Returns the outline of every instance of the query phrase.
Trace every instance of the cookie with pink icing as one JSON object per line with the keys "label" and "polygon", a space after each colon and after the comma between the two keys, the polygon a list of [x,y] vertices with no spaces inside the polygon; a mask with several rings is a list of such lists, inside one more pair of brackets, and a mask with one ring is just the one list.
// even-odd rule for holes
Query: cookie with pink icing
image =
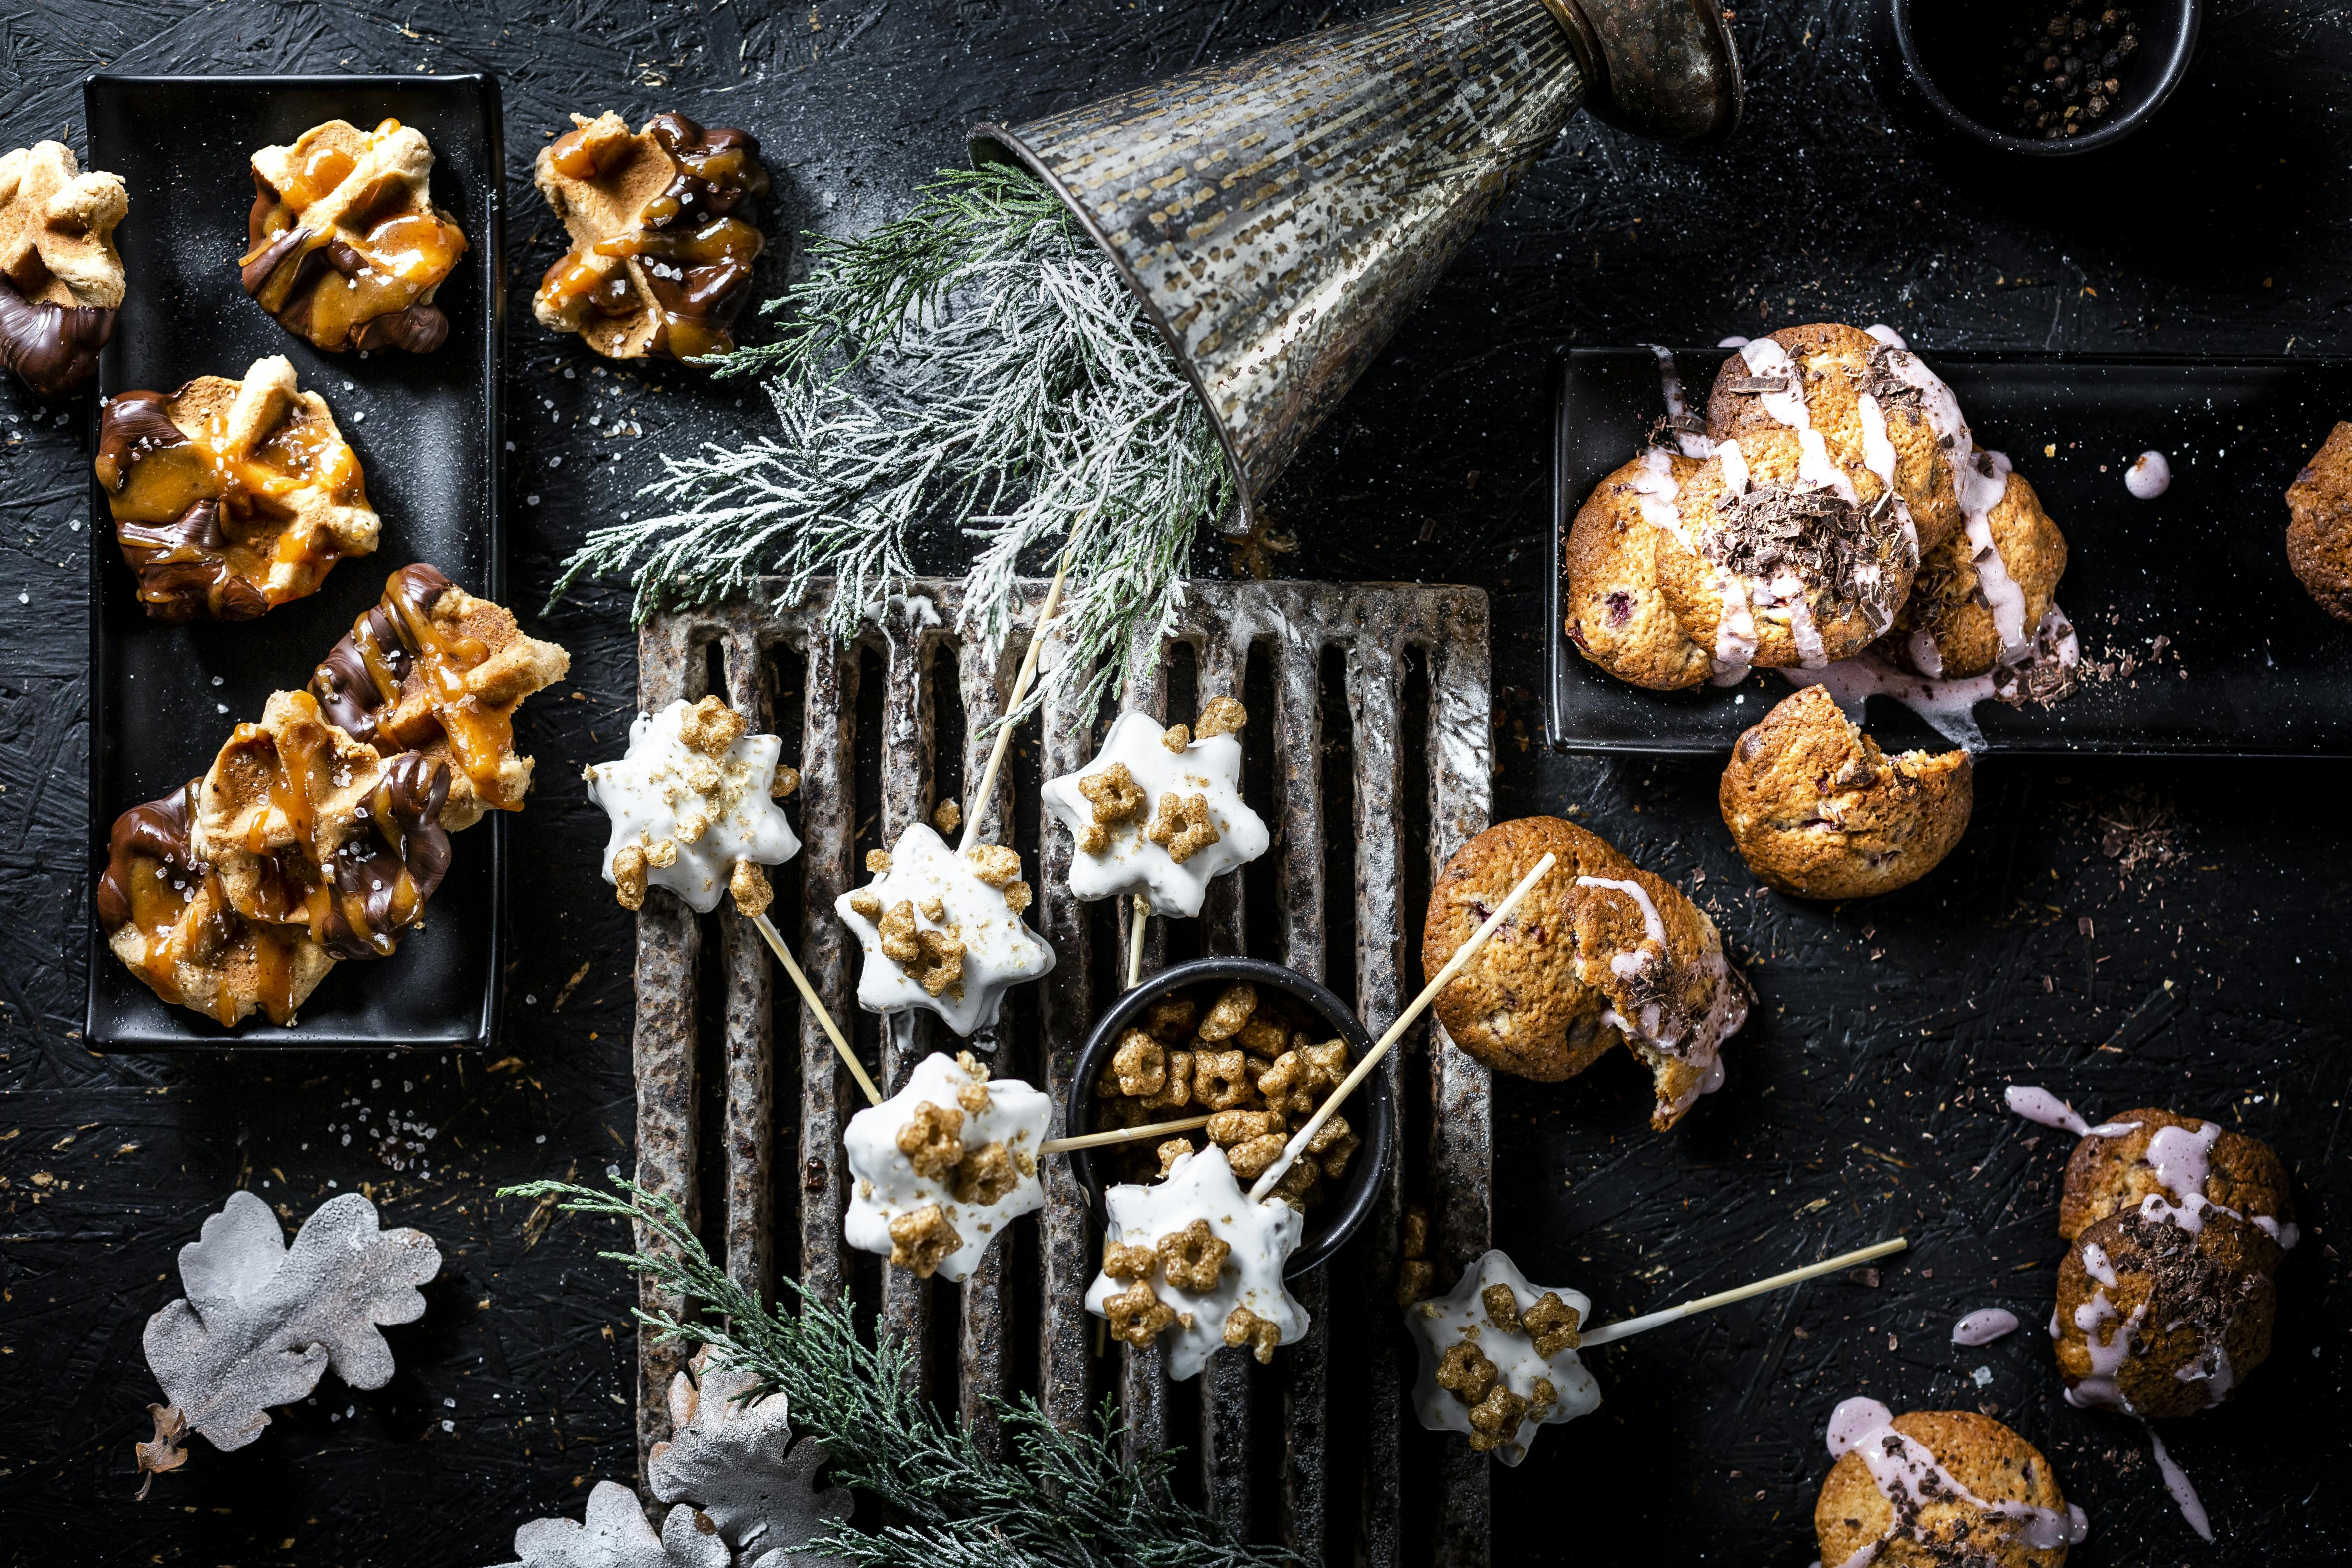
{"label": "cookie with pink icing", "polygon": [[1748,667],[1817,668],[1856,653],[1887,629],[1909,592],[1918,559],[1912,528],[1894,505],[1895,494],[1873,471],[1841,461],[1815,430],[1771,429],[1721,441],[1680,489],[1675,520],[1660,554],[1660,580],[1666,599],[1691,640],[1708,649],[1724,672]]}
{"label": "cookie with pink icing", "polygon": [[2045,511],[2034,487],[1997,454],[1980,451],[1972,456],[1964,527],[1922,557],[1910,596],[1882,645],[1900,666],[1939,680],[1967,679],[2032,658],[2036,632],[2053,610],[2055,587],[2069,561],[2065,535]]}
{"label": "cookie with pink icing", "polygon": [[1959,531],[1961,521],[1951,468],[1952,453],[1930,412],[1941,384],[1898,341],[1838,322],[1792,326],[1745,343],[1723,363],[1707,403],[1707,435],[1716,441],[1780,429],[1816,429],[1843,461],[1869,468],[1896,493],[1913,522],[1923,552]]}
{"label": "cookie with pink icing", "polygon": [[2105,1125],[2129,1129],[2112,1136],[2084,1136],[2069,1158],[2060,1202],[2059,1233],[2071,1241],[2097,1221],[2158,1199],[2175,1207],[2227,1209],[2268,1233],[2284,1247],[2293,1247],[2296,1237],[2290,1179],[2284,1162],[2265,1142],[2211,1122],[2159,1109],[2138,1109],[2110,1116]]}
{"label": "cookie with pink icing", "polygon": [[1835,1461],[1823,1483],[1813,1514],[1822,1563],[1835,1568],[1939,1568],[1966,1563],[1977,1568],[2059,1568],[2089,1529],[2082,1510],[2069,1504],[2046,1458],[2032,1444],[2000,1422],[1971,1411],[1925,1411],[1895,1415],[1874,1399],[1853,1398],[1840,1404],[1830,1416],[1826,1442]]}
{"label": "cookie with pink icing", "polygon": [[1565,634],[1588,660],[1631,684],[1654,689],[1677,689],[1702,684],[1715,670],[1708,650],[1689,638],[1666,601],[1659,583],[1658,555],[1668,531],[1675,525],[1680,487],[1701,467],[1699,459],[1654,446],[1602,479],[1578,510],[1563,552],[1567,577]]}

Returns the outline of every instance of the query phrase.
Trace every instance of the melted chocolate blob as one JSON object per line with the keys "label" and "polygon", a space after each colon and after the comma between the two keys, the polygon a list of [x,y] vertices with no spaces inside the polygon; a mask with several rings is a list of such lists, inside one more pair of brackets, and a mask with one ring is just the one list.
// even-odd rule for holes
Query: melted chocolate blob
{"label": "melted chocolate blob", "polygon": [[454,584],[430,563],[416,563],[394,572],[386,585],[384,604],[365,612],[315,670],[309,687],[328,721],[362,743],[375,744],[379,735],[378,716],[395,700],[417,655],[405,618],[385,606],[404,601],[420,620],[427,620],[434,605]]}
{"label": "melted chocolate blob", "polygon": [[356,836],[338,847],[328,868],[335,889],[321,930],[313,932],[330,953],[340,959],[374,958],[391,953],[397,931],[415,923],[446,874],[451,857],[449,837],[436,820],[448,794],[449,775],[447,766],[410,751],[393,759],[368,807],[371,830]]}
{"label": "melted chocolate blob", "polygon": [[99,352],[111,337],[116,311],[98,307],[63,306],[29,300],[4,276],[0,276],[0,362],[35,393],[52,397],[67,395],[88,383],[95,374]]}
{"label": "melted chocolate blob", "polygon": [[110,834],[109,861],[98,886],[95,901],[100,924],[110,935],[133,919],[132,883],[134,857],[158,861],[184,879],[200,878],[206,869],[193,858],[191,834],[197,808],[196,798],[202,781],[200,776],[162,799],[132,807],[119,816]]}

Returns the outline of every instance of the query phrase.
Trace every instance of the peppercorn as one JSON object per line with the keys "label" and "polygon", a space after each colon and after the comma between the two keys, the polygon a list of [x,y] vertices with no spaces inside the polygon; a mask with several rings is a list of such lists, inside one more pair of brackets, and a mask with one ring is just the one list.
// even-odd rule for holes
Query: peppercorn
{"label": "peppercorn", "polygon": [[2101,5],[2095,0],[2032,0],[2032,9],[2020,16],[2017,29],[2007,34],[2000,99],[2017,134],[2050,141],[2074,135],[2114,110],[2139,44],[2137,20],[2128,6]]}

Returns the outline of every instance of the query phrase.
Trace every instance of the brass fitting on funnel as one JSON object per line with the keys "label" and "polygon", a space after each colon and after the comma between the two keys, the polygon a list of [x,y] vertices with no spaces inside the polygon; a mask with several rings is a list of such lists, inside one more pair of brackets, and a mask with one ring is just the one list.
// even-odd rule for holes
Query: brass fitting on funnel
{"label": "brass fitting on funnel", "polygon": [[1019,163],[1045,179],[1117,265],[1207,406],[1236,473],[1244,524],[1300,446],[1350,387],[1512,186],[1582,105],[1635,133],[1684,142],[1719,139],[1737,125],[1742,97],[1737,59],[1719,12],[1699,0],[1422,0],[1381,15],[1010,129],[981,124],[971,136],[973,160]]}

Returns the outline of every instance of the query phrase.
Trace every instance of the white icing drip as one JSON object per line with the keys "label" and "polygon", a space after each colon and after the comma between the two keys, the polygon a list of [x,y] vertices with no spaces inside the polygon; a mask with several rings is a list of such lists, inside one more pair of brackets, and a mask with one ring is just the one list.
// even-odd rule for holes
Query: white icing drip
{"label": "white icing drip", "polygon": [[1817,430],[1807,428],[1799,431],[1800,456],[1799,479],[1814,488],[1830,489],[1846,503],[1860,508],[1859,497],[1849,477],[1828,455],[1823,436]]}
{"label": "white icing drip", "polygon": [[2084,1243],[2082,1248],[2082,1261],[2087,1276],[2105,1287],[2112,1289],[2119,1288],[2119,1278],[2104,1248],[2095,1243]]}
{"label": "white icing drip", "polygon": [[1603,888],[1624,894],[1636,904],[1643,919],[1647,940],[1663,951],[1666,947],[1667,932],[1662,916],[1651,896],[1638,882],[1629,879],[1614,879],[1579,876],[1577,886]]}
{"label": "white icing drip", "polygon": [[1949,387],[1915,354],[1903,348],[1891,346],[1886,363],[1893,375],[1921,394],[1921,410],[1946,449],[1958,480],[1958,470],[1976,448],[1969,426]]}
{"label": "white icing drip", "polygon": [[2184,1520],[2201,1539],[2210,1544],[2216,1538],[2207,1513],[2190,1480],[2168,1452],[2159,1435],[2150,1426],[2149,1433],[2154,1457],[2167,1489],[2179,1507]]}
{"label": "white icing drip", "polygon": [[1734,497],[1744,495],[1749,487],[1749,473],[1745,456],[1737,438],[1717,444],[1714,454],[1718,458],[1726,494]]}
{"label": "white icing drip", "polygon": [[1864,391],[1857,397],[1857,413],[1863,428],[1864,467],[1891,489],[1895,489],[1897,456],[1889,437],[1882,408],[1874,395]]}
{"label": "white icing drip", "polygon": [[[1303,1236],[1304,1216],[1279,1198],[1252,1205],[1234,1176],[1223,1148],[1213,1144],[1197,1153],[1178,1156],[1166,1177],[1149,1185],[1125,1184],[1110,1186],[1105,1199],[1108,1220],[1106,1241],[1151,1247],[1161,1237],[1181,1233],[1201,1219],[1231,1249],[1213,1289],[1201,1293],[1175,1284],[1156,1268],[1149,1283],[1160,1301],[1178,1315],[1177,1322],[1160,1337],[1170,1376],[1180,1382],[1197,1376],[1223,1342],[1223,1325],[1238,1307],[1276,1325],[1279,1344],[1294,1343],[1307,1333],[1309,1316],[1284,1287],[1282,1271]],[[1129,1283],[1098,1272],[1084,1300],[1088,1311],[1107,1317],[1108,1299],[1129,1289]]]}
{"label": "white icing drip", "polygon": [[1973,563],[1978,574],[1979,590],[1991,614],[1997,633],[2002,641],[2001,662],[2014,665],[2032,656],[2032,644],[2026,635],[2025,621],[2027,603],[2023,589],[2010,574],[1992,534],[1988,515],[1972,509],[1966,513],[1966,531],[1974,552]]}
{"label": "white icing drip", "polygon": [[1907,349],[1907,342],[1901,333],[1885,323],[1873,323],[1864,329],[1866,334],[1882,343],[1897,350]]}
{"label": "white icing drip", "polygon": [[[961,1242],[936,1268],[939,1276],[960,1283],[977,1267],[990,1242],[1017,1216],[1043,1208],[1045,1198],[1035,1163],[1053,1110],[1049,1096],[1017,1079],[976,1078],[945,1053],[932,1053],[918,1064],[899,1093],[855,1115],[843,1135],[852,1183],[845,1225],[846,1242],[856,1249],[887,1256],[892,1252],[889,1222],[936,1203]],[[993,1204],[957,1201],[950,1170],[928,1177],[917,1174],[910,1157],[898,1148],[897,1138],[924,1103],[962,1112],[960,1138],[967,1157],[990,1143],[1001,1143],[1013,1164],[1016,1183]],[[962,1105],[959,1093],[976,1082],[985,1085],[988,1108],[976,1112]]]}
{"label": "white icing drip", "polygon": [[[1241,741],[1231,733],[1195,740],[1173,753],[1161,742],[1167,731],[1148,714],[1132,710],[1119,716],[1095,758],[1076,773],[1048,780],[1040,792],[1045,809],[1077,838],[1093,821],[1093,804],[1081,793],[1080,783],[1123,763],[1146,799],[1131,818],[1110,828],[1108,847],[1098,855],[1073,847],[1068,876],[1072,894],[1087,902],[1128,893],[1146,895],[1154,913],[1189,918],[1199,915],[1210,880],[1262,856],[1271,841],[1265,823],[1242,798],[1239,778],[1243,756]],[[1219,838],[1178,865],[1167,847],[1150,839],[1145,831],[1166,795],[1202,797]]]}
{"label": "white icing drip", "polygon": [[587,797],[608,813],[613,825],[603,859],[604,879],[615,886],[614,858],[625,847],[647,849],[667,841],[677,852],[668,865],[646,864],[649,884],[667,889],[700,914],[716,909],[738,860],[773,866],[789,860],[802,847],[789,822],[769,793],[782,748],[782,740],[772,734],[744,734],[721,756],[711,756],[685,745],[679,730],[689,705],[677,700],[656,713],[637,715],[625,758],[583,769]]}
{"label": "white icing drip", "polygon": [[1627,485],[1635,499],[1636,508],[1646,523],[1680,536],[1679,512],[1676,504],[1681,486],[1674,472],[1672,456],[1661,447],[1653,446],[1643,450],[1640,468]]}
{"label": "white icing drip", "polygon": [[1703,459],[1711,454],[1712,443],[1705,434],[1679,428],[1679,422],[1688,415],[1675,362],[1671,351],[1662,344],[1649,344],[1658,363],[1663,396],[1671,420],[1677,423],[1673,426],[1678,448],[1687,457]]}
{"label": "white icing drip", "polygon": [[1771,338],[1759,338],[1741,345],[1738,351],[1752,377],[1785,378],[1790,385],[1787,392],[1759,394],[1760,405],[1778,422],[1800,430],[1810,430],[1810,418],[1803,394],[1801,376],[1785,349]]}
{"label": "white icing drip", "polygon": [[2007,1109],[2026,1120],[2083,1136],[2118,1137],[2141,1126],[2138,1121],[2104,1123],[2095,1127],[2088,1124],[2067,1103],[2044,1089],[2011,1084],[2003,1090]]}
{"label": "white icing drip", "polygon": [[[1625,1017],[1613,1007],[1603,1008],[1602,1023],[1654,1049],[1695,1065],[1699,1070],[1698,1085],[1677,1099],[1672,1108],[1677,1116],[1699,1098],[1718,1089],[1724,1080],[1720,1045],[1744,1024],[1748,1005],[1729,975],[1727,963],[1719,950],[1705,953],[1698,962],[1712,984],[1707,1013],[1682,1035],[1667,1035],[1661,1006],[1655,1003],[1643,1005],[1638,1020]],[[1672,962],[1665,924],[1651,896],[1635,881],[1579,876],[1578,886],[1603,888],[1632,898],[1643,916],[1648,946],[1612,955],[1611,973],[1622,980],[1634,979],[1653,966]]]}
{"label": "white icing drip", "polygon": [[1725,687],[1738,684],[1746,679],[1759,645],[1755,619],[1746,580],[1727,569],[1717,568],[1717,587],[1722,602],[1713,652],[1711,683]]}
{"label": "white icing drip", "polygon": [[[1895,1516],[1885,1535],[1858,1548],[1839,1568],[1865,1568],[1905,1528],[1904,1521],[1932,1502],[1958,1502],[1980,1511],[1989,1526],[1994,1519],[2006,1521],[2007,1532],[2017,1544],[2036,1552],[2059,1550],[2080,1542],[2087,1535],[2087,1521],[2077,1507],[2061,1511],[2011,1500],[1991,1501],[1979,1497],[1958,1480],[1926,1446],[1896,1430],[1885,1406],[1874,1400],[1856,1398],[1842,1402],[1832,1414],[1827,1436],[1831,1453],[1837,1458],[1850,1451],[1860,1454],[1878,1490],[1891,1504]],[[1910,1528],[1912,1539],[1924,1542],[1927,1539],[1914,1523]]]}
{"label": "white icing drip", "polygon": [[1751,341],[1747,337],[1736,335],[1730,335],[1718,340],[1717,347],[1727,349],[1741,348]]}
{"label": "white icing drip", "polygon": [[1800,656],[1801,668],[1818,669],[1828,666],[1825,646],[1811,611],[1809,600],[1800,586],[1786,595],[1784,602],[1793,641]]}
{"label": "white icing drip", "polygon": [[1821,685],[1829,689],[1849,719],[1861,723],[1868,697],[1884,694],[1904,703],[1948,740],[1972,752],[1983,751],[1986,740],[1972,716],[1975,705],[1997,694],[1990,674],[1956,680],[1934,680],[1902,670],[1884,661],[1875,652],[1867,650],[1852,658],[1832,662],[1821,669],[1782,668],[1780,673],[1796,687]]}
{"label": "white icing drip", "polygon": [[[858,989],[859,1005],[877,1014],[921,1007],[939,1015],[959,1036],[967,1037],[997,1022],[1003,988],[1043,977],[1054,968],[1055,952],[1008,907],[1003,889],[982,880],[971,861],[954,852],[929,825],[909,824],[891,850],[891,868],[856,893],[845,893],[836,900],[836,913],[858,939],[864,952]],[[862,892],[878,898],[885,914],[902,900],[913,904],[919,930],[939,931],[953,926],[964,943],[961,983],[935,997],[898,963],[883,952],[878,921],[857,912],[851,901]],[[943,908],[944,921],[923,913],[924,904],[936,898]]]}
{"label": "white icing drip", "polygon": [[[1548,1359],[1538,1355],[1528,1334],[1503,1331],[1490,1321],[1480,1294],[1492,1284],[1507,1284],[1521,1313],[1531,1308],[1549,1289],[1577,1313],[1580,1325],[1590,1321],[1591,1300],[1574,1289],[1531,1285],[1506,1253],[1492,1249],[1475,1261],[1448,1295],[1416,1303],[1405,1310],[1405,1321],[1420,1355],[1413,1398],[1417,1416],[1427,1430],[1471,1433],[1468,1405],[1436,1383],[1436,1372],[1445,1352],[1460,1342],[1472,1342],[1496,1369],[1496,1382],[1532,1405],[1516,1430],[1491,1452],[1507,1468],[1521,1463],[1540,1426],[1563,1424],[1598,1408],[1601,1392],[1572,1346]],[[1554,1403],[1539,1414],[1532,1405],[1538,1378],[1553,1384]]]}
{"label": "white icing drip", "polygon": [[2137,500],[2152,500],[2160,497],[2168,489],[2172,476],[2168,459],[2164,453],[2151,449],[2139,455],[2126,469],[2125,482],[2128,492]]}
{"label": "white icing drip", "polygon": [[[2136,1307],[2127,1321],[2121,1318],[2101,1289],[2076,1309],[2073,1318],[2074,1327],[2084,1334],[2091,1373],[2065,1391],[2065,1399],[2078,1407],[2116,1409],[2131,1415],[2136,1413],[2116,1382],[2116,1374],[2131,1354],[2137,1333],[2147,1315],[2147,1302]],[[2099,1329],[2109,1324],[2115,1325],[2104,1342],[2100,1339]]]}
{"label": "white icing drip", "polygon": [[1953,1329],[1952,1342],[1958,1345],[1976,1347],[1990,1343],[2015,1331],[2020,1323],[2014,1313],[2001,1308],[1987,1308],[1971,1311],[1958,1320]]}
{"label": "white icing drip", "polygon": [[1943,660],[1932,633],[1925,627],[1916,627],[1909,637],[1907,647],[1913,664],[1931,680],[1942,678],[1944,671]]}

